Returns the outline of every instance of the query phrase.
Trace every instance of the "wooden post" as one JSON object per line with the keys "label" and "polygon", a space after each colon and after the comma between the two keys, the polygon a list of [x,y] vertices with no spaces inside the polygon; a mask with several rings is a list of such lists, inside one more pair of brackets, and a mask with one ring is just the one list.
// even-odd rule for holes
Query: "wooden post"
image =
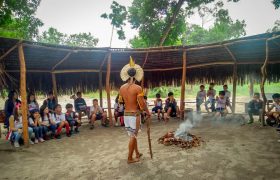
{"label": "wooden post", "polygon": [[110,125],[112,125],[112,118],[111,105],[110,90],[110,81],[111,65],[111,54],[110,52],[108,58],[107,63],[107,67],[106,82],[106,86],[107,98],[108,110]]}
{"label": "wooden post", "polygon": [[99,74],[99,94],[100,102],[100,106],[103,107],[103,103],[102,90],[103,85],[102,84],[102,72],[100,69]]}
{"label": "wooden post", "polygon": [[181,119],[184,119],[185,104],[184,100],[185,102],[185,91],[186,75],[186,60],[187,62],[186,55],[186,50],[184,50],[183,53],[183,64],[182,77],[181,92],[180,110],[180,115]]}
{"label": "wooden post", "polygon": [[253,97],[254,91],[254,84],[253,75],[250,75],[249,80],[249,92],[251,99]]}
{"label": "wooden post", "polygon": [[28,117],[27,108],[27,104],[26,87],[26,67],[24,53],[22,44],[19,44],[18,48],[20,67],[20,88],[21,104],[22,114],[23,132],[23,137],[25,146],[28,147],[29,143],[28,123],[28,120],[27,115]]}
{"label": "wooden post", "polygon": [[233,89],[232,104],[232,113],[235,113],[236,105],[236,93],[237,79],[237,65],[235,62],[233,69]]}
{"label": "wooden post", "polygon": [[58,93],[57,88],[56,77],[55,73],[52,73],[52,80],[53,92],[56,100],[58,103]]}

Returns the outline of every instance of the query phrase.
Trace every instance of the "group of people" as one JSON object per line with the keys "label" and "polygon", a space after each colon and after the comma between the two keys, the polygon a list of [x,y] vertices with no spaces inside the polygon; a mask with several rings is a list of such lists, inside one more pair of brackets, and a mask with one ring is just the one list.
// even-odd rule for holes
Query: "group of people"
{"label": "group of people", "polygon": [[[79,128],[83,122],[81,120],[83,113],[87,113],[90,120],[90,128],[93,129],[96,120],[102,120],[102,125],[106,126],[107,115],[103,110],[98,104],[98,100],[96,99],[93,100],[93,105],[88,109],[85,101],[82,97],[81,91],[76,93],[77,97],[74,101],[74,105],[70,103],[66,104],[66,111],[64,114],[62,111],[62,106],[58,104],[57,99],[52,92],[49,92],[47,99],[43,102],[42,106],[39,106],[34,93],[30,93],[27,98],[28,110],[28,123],[29,143],[32,144],[42,143],[46,140],[53,139],[60,139],[61,135],[62,129],[65,128],[66,134],[69,138],[73,133],[79,133]],[[18,98],[18,95],[16,91],[10,91],[7,99],[5,103],[5,126],[9,131],[6,138],[12,142],[15,147],[20,147],[20,142],[22,139],[23,130],[22,113],[22,106],[21,102]],[[31,140],[33,132],[35,136],[34,140]],[[74,111],[74,106],[75,106],[76,111]]]}

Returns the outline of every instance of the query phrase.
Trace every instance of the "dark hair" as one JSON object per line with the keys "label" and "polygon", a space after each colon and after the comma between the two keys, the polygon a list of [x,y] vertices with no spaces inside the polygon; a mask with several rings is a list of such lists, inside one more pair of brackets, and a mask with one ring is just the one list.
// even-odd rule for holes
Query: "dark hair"
{"label": "dark hair", "polygon": [[129,68],[127,72],[130,77],[134,77],[136,73],[136,70],[134,68],[130,68],[130,70]]}
{"label": "dark hair", "polygon": [[160,93],[157,93],[156,96],[156,98],[160,98],[161,97]]}
{"label": "dark hair", "polygon": [[203,88],[201,87],[205,88],[205,86],[204,85],[200,85],[200,88]]}
{"label": "dark hair", "polygon": [[34,96],[34,102],[37,104],[36,98],[34,92],[33,94],[32,92],[28,94],[27,103],[30,104],[31,103],[30,98],[32,96]]}
{"label": "dark hair", "polygon": [[225,91],[219,91],[219,95],[221,95],[225,96]]}
{"label": "dark hair", "polygon": [[39,113],[40,113],[38,109],[32,109],[34,110],[30,111],[30,117],[34,120],[35,119],[34,114],[38,112]]}
{"label": "dark hair", "polygon": [[258,92],[254,93],[254,96],[256,96],[260,97],[260,93],[256,93]]}
{"label": "dark hair", "polygon": [[13,99],[15,93],[18,93],[14,90],[11,90],[8,95],[8,99],[11,100]]}
{"label": "dark hair", "polygon": [[[44,110],[49,107],[46,105],[42,105],[40,108],[40,114],[43,119],[44,117]],[[50,117],[49,112],[47,115],[49,119]]]}
{"label": "dark hair", "polygon": [[276,93],[272,95],[272,97],[273,99],[280,98],[280,94],[278,93]]}
{"label": "dark hair", "polygon": [[115,102],[116,103],[118,103],[119,99],[119,93],[116,97]]}
{"label": "dark hair", "polygon": [[92,100],[98,102],[98,99],[94,99]]}
{"label": "dark hair", "polygon": [[226,84],[224,84],[223,87],[228,87],[228,85]]}
{"label": "dark hair", "polygon": [[53,91],[49,91],[48,94],[49,95],[53,95]]}
{"label": "dark hair", "polygon": [[173,92],[169,92],[168,94],[168,98],[169,97],[174,95]]}
{"label": "dark hair", "polygon": [[147,96],[144,96],[144,99],[147,100]]}
{"label": "dark hair", "polygon": [[76,94],[77,96],[83,94],[81,92],[77,92]]}
{"label": "dark hair", "polygon": [[210,86],[214,86],[216,84],[212,82],[211,81]]}
{"label": "dark hair", "polygon": [[54,111],[57,107],[61,106],[60,107],[62,106],[60,104],[56,104],[54,107]]}
{"label": "dark hair", "polygon": [[66,105],[66,109],[71,108],[73,108],[73,105],[69,103],[67,104]]}

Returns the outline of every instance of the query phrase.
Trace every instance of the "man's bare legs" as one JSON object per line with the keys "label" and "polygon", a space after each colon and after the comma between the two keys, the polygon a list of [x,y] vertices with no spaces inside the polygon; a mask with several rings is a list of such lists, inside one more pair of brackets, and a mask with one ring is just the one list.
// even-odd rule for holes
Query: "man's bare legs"
{"label": "man's bare legs", "polygon": [[[137,141],[137,137],[138,131],[140,128],[140,116],[137,116],[136,121],[136,128],[134,136],[132,136],[130,137],[129,146],[128,161],[126,162],[130,163],[134,163],[139,161],[142,154],[140,153],[139,153]],[[135,160],[133,157],[133,153],[135,151],[136,156]]]}
{"label": "man's bare legs", "polygon": [[90,129],[93,129],[94,127],[94,126],[96,119],[96,114],[92,114],[90,122],[91,126]]}

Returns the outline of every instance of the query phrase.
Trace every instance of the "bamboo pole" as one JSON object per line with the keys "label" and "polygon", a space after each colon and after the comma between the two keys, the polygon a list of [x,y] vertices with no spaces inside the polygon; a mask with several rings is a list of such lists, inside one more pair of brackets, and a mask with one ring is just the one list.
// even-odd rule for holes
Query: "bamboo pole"
{"label": "bamboo pole", "polygon": [[27,108],[27,103],[26,86],[26,67],[24,53],[22,44],[19,44],[18,48],[20,67],[20,86],[21,104],[22,114],[23,132],[23,137],[25,146],[28,147],[29,145],[29,139],[28,126],[28,122],[27,115],[28,117]]}
{"label": "bamboo pole", "polygon": [[186,55],[186,51],[183,51],[183,64],[182,77],[181,92],[180,108],[180,115],[181,119],[184,119],[185,103],[184,104],[185,98],[185,91],[186,75],[186,60],[187,62]]}
{"label": "bamboo pole", "polygon": [[100,71],[99,74],[99,94],[100,102],[100,106],[103,107],[103,103],[102,90],[103,85],[102,84],[102,71]]}
{"label": "bamboo pole", "polygon": [[108,58],[107,63],[107,67],[106,82],[106,87],[107,97],[108,111],[110,124],[112,127],[112,118],[111,105],[110,90],[110,82],[111,66],[111,54],[110,52]]}
{"label": "bamboo pole", "polygon": [[57,102],[58,100],[58,94],[57,87],[56,76],[53,72],[52,74],[52,80],[53,92],[56,99]]}
{"label": "bamboo pole", "polygon": [[232,104],[232,113],[235,113],[236,105],[236,93],[237,79],[237,64],[234,64],[233,69],[233,89]]}

